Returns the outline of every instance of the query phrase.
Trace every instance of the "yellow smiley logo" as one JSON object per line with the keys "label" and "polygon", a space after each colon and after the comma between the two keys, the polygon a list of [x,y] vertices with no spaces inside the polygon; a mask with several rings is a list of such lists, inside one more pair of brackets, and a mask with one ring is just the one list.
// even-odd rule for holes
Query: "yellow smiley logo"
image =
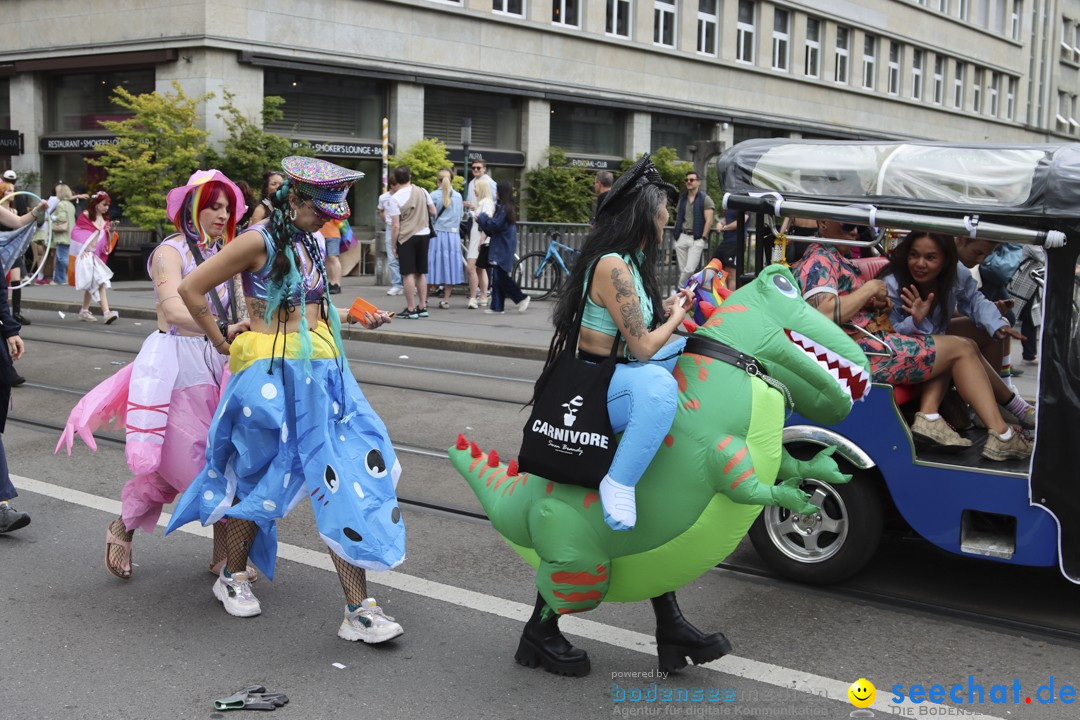
{"label": "yellow smiley logo", "polygon": [[860,678],[849,687],[848,696],[850,703],[857,708],[866,708],[873,704],[876,697],[876,688],[872,683],[864,678]]}

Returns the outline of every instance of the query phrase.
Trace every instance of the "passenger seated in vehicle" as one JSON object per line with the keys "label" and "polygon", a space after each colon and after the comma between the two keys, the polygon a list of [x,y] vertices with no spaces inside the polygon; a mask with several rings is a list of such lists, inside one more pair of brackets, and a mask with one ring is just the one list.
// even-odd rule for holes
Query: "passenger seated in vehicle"
{"label": "passenger seated in vehicle", "polygon": [[[879,279],[863,281],[847,247],[815,242],[809,246],[805,255],[791,270],[803,289],[803,297],[820,311],[840,323],[851,323],[876,335],[861,333],[853,337],[868,355],[874,381],[894,384],[921,384],[943,375],[947,378],[954,368],[971,377],[985,376],[981,359],[973,343],[958,337],[942,336],[942,340],[926,334],[902,335],[890,327],[887,316],[891,307],[885,282]],[[980,403],[980,407],[990,405],[986,412],[991,430],[983,455],[994,460],[1031,456],[1031,445],[1019,430],[1013,430],[1001,420],[995,402]],[[819,234],[822,238],[856,239],[858,226],[829,220],[818,220]],[[938,425],[931,419],[938,411],[935,403],[928,417],[918,426],[922,433],[926,424],[952,432],[954,445],[970,445],[942,421]],[[947,380],[937,399],[939,405]],[[894,353],[886,352],[885,343]],[[936,390],[931,386],[931,400]]]}
{"label": "passenger seated in vehicle", "polygon": [[[893,252],[889,264],[879,275],[886,283],[891,304],[890,321],[895,333],[925,341],[927,351],[918,361],[930,363],[931,370],[923,385],[912,433],[934,443],[950,447],[965,447],[972,444],[948,425],[938,412],[951,378],[962,398],[969,403],[990,431],[982,455],[990,460],[1023,459],[1031,455],[1031,444],[1018,428],[1011,428],[1003,419],[998,403],[1022,413],[1019,403],[1026,405],[1002,380],[980,352],[973,339],[945,333],[957,311],[971,318],[992,335],[1009,325],[992,303],[982,297],[983,306],[958,280],[957,250],[950,237],[914,230],[906,236]],[[976,296],[983,297],[971,288]]]}

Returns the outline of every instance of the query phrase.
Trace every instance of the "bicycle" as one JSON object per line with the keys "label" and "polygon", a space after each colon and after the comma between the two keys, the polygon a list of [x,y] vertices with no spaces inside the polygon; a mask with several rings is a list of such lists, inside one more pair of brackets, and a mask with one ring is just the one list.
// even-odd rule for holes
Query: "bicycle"
{"label": "bicycle", "polygon": [[[548,233],[549,245],[546,252],[537,251],[527,254],[515,263],[512,275],[514,280],[524,292],[532,297],[543,300],[558,292],[565,277],[569,275],[570,270],[580,253],[578,249],[557,241],[562,236],[557,232]],[[564,252],[569,254],[564,258]]]}

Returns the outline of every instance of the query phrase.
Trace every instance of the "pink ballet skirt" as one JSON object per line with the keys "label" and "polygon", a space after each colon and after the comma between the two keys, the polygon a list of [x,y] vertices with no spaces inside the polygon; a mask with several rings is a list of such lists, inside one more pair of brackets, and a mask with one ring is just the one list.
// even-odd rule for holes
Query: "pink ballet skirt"
{"label": "pink ballet skirt", "polygon": [[66,445],[69,457],[77,434],[94,452],[98,449],[93,434],[101,426],[125,427],[126,432],[126,459],[133,476],[122,489],[122,519],[129,531],[139,527],[151,534],[164,507],[188,487],[204,466],[208,431],[228,376],[225,357],[214,350],[205,338],[155,332],[147,338],[134,362],[101,383],[84,396],[71,412],[55,451]]}

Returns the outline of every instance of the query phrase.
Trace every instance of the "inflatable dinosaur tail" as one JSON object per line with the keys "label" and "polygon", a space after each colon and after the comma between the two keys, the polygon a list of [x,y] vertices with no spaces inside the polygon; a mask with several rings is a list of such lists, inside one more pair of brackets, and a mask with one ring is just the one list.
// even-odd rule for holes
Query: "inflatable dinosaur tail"
{"label": "inflatable dinosaur tail", "polygon": [[523,531],[527,524],[525,518],[531,499],[543,493],[544,487],[549,482],[541,478],[518,472],[516,460],[502,465],[495,450],[483,454],[476,442],[471,442],[463,435],[459,435],[456,443],[448,452],[451,462],[471,487],[496,529],[511,542],[527,544],[528,540]]}

